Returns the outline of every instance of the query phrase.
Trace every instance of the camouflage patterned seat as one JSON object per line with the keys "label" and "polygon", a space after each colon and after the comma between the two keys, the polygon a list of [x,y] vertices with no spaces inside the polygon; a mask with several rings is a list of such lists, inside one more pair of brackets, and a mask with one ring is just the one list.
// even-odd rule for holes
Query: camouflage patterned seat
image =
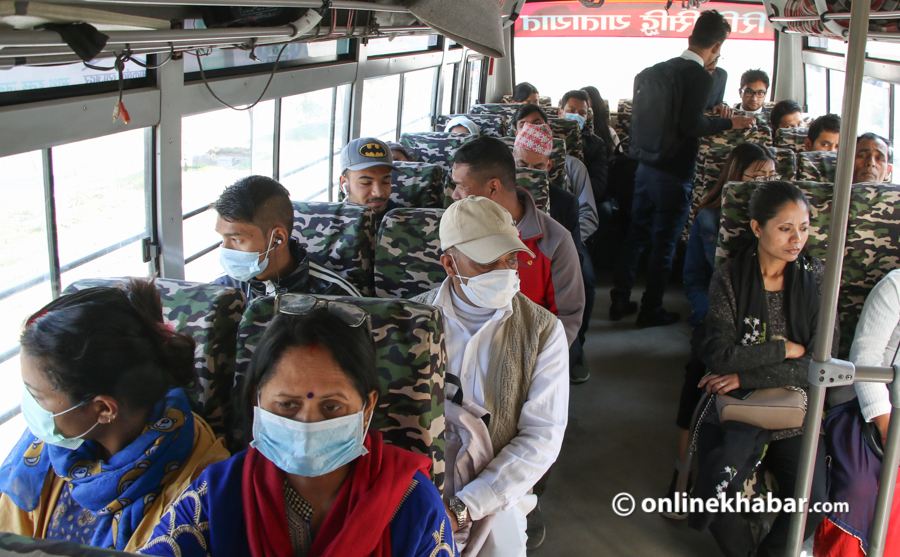
{"label": "camouflage patterned seat", "polygon": [[373,263],[377,226],[374,211],[369,207],[353,203],[299,202],[294,201],[294,226],[293,235],[306,249],[311,259],[349,281],[364,295],[372,295],[374,291]]}
{"label": "camouflage patterned seat", "polygon": [[504,137],[508,135],[508,120],[503,114],[463,114],[461,115],[443,115],[438,117],[435,126],[435,131],[439,132],[443,132],[448,122],[453,118],[459,116],[463,116],[469,119],[479,126],[481,130],[481,135],[497,137]]}
{"label": "camouflage patterned seat", "polygon": [[774,147],[770,149],[776,157],[776,172],[780,175],[783,180],[792,180],[797,179],[797,156],[795,152],[787,148]]}
{"label": "camouflage patterned seat", "polygon": [[[516,187],[528,191],[534,200],[537,208],[547,213],[550,211],[548,176],[546,171],[523,168],[516,168]],[[449,207],[453,202],[452,194],[455,186],[450,180],[445,181],[444,200],[444,208]]]}
{"label": "camouflage patterned seat", "polygon": [[410,298],[439,286],[445,277],[445,272],[440,262],[439,222],[444,209],[396,209],[389,212],[384,218],[379,233],[375,257],[375,282],[376,296],[380,298]]}
{"label": "camouflage patterned seat", "polygon": [[[885,183],[881,184],[853,184],[850,205],[849,223],[838,304],[841,334],[838,356],[847,358],[861,310],[868,293],[880,279],[890,271],[897,268],[897,262],[900,258],[900,186]],[[740,183],[727,183],[723,195],[722,217],[717,254],[717,263],[742,247],[751,237],[747,208],[751,194],[758,184],[752,182]],[[821,259],[825,259],[833,195],[833,185],[828,183],[794,182],[805,192],[811,203],[810,232],[806,252]]]}
{"label": "camouflage patterned seat", "polygon": [[445,177],[445,173],[442,166],[427,163],[409,162],[395,162],[394,165],[400,169],[392,172],[392,190],[391,199],[402,207],[432,207],[439,208],[443,207],[443,185]]}
{"label": "camouflage patterned seat", "polygon": [[618,110],[616,116],[616,120],[614,128],[623,145],[624,152],[628,153],[628,139],[630,135],[631,125],[631,120],[633,109],[633,104],[632,99],[621,99],[618,104]]}
{"label": "camouflage patterned seat", "polygon": [[[548,96],[542,96],[538,95],[538,105],[542,107],[548,107],[552,106],[551,98]],[[505,104],[514,104],[513,95],[510,94],[506,95],[502,95],[501,102]]]}
{"label": "camouflage patterned seat", "polygon": [[[554,162],[549,174],[550,183],[564,189],[568,189],[566,170],[565,164],[567,155],[564,141],[555,137],[553,140],[553,148],[550,157]],[[515,145],[515,137],[506,137],[501,139],[513,150]]]}
{"label": "camouflage patterned seat", "polygon": [[483,104],[476,104],[470,107],[469,114],[490,114],[503,115],[508,123],[511,123],[514,119],[516,113],[521,104],[511,103],[487,103]]}
{"label": "camouflage patterned seat", "polygon": [[805,148],[804,143],[809,129],[801,126],[796,128],[781,128],[774,131],[774,146],[790,148],[797,153],[805,152]]}
{"label": "camouflage patterned seat", "polygon": [[413,150],[417,161],[440,165],[444,168],[445,174],[449,175],[451,169],[450,162],[455,151],[464,143],[474,136],[466,134],[453,134],[441,132],[422,132],[418,133],[405,133],[401,135],[400,143]]}
{"label": "camouflage patterned seat", "polygon": [[573,120],[554,118],[551,117],[548,123],[552,131],[555,138],[564,140],[566,147],[567,154],[584,161],[583,145],[579,127],[577,123]]}
{"label": "camouflage patterned seat", "polygon": [[[330,297],[330,299],[353,303],[369,312],[376,351],[376,366],[382,389],[371,425],[383,433],[385,442],[431,457],[433,462],[432,479],[440,490],[444,484],[444,379],[446,359],[442,316],[437,308],[400,299]],[[237,370],[235,386],[235,404],[242,404],[240,393],[252,355],[274,315],[274,297],[253,299],[248,305],[238,328]]]}
{"label": "camouflage patterned seat", "polygon": [[[235,373],[236,337],[240,320],[245,307],[245,299],[242,291],[215,284],[197,283],[168,279],[155,279],[161,296],[165,322],[173,325],[175,331],[191,336],[196,343],[194,364],[198,381],[186,390],[194,411],[208,422],[218,437],[226,436],[231,422],[231,396]],[[81,279],[68,286],[62,294],[68,294],[91,287],[113,286],[125,279],[119,278]]]}
{"label": "camouflage patterned seat", "polygon": [[798,167],[797,179],[803,181],[827,182],[834,183],[836,174],[837,156],[837,152],[813,151],[815,152],[802,152],[797,154]]}

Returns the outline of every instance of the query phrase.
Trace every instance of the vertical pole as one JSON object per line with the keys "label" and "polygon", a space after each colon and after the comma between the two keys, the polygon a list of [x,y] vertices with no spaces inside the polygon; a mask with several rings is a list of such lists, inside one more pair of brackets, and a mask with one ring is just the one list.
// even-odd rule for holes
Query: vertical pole
{"label": "vertical pole", "polygon": [[887,441],[885,445],[878,491],[869,539],[868,557],[882,557],[885,549],[885,543],[888,523],[897,475],[898,462],[900,462],[900,381],[897,376],[900,371],[900,365],[894,365],[894,380],[889,387],[892,410],[888,428]]}
{"label": "vertical pole", "polygon": [[[859,116],[859,106],[864,69],[870,6],[869,2],[857,2],[851,6],[851,15],[841,127],[831,224],[815,347],[809,375],[810,383],[808,409],[804,425],[805,429],[799,464],[798,475],[794,498],[808,501],[810,496],[826,388],[818,382],[817,364],[826,362],[831,358],[834,322],[836,317],[850,203],[852,176],[854,166],[856,134]],[[791,518],[788,545],[789,555],[799,556],[802,549],[807,516],[805,512],[797,512]]]}
{"label": "vertical pole", "polygon": [[281,126],[281,120],[282,98],[275,99],[274,112],[273,139],[273,164],[272,175],[274,180],[280,181],[280,160]]}
{"label": "vertical pole", "polygon": [[57,299],[61,293],[61,278],[58,248],[58,238],[56,218],[55,191],[52,158],[52,152],[50,148],[44,148],[42,152],[42,165],[46,234],[48,253],[48,261],[52,298]]}
{"label": "vertical pole", "polygon": [[399,87],[397,113],[395,135],[394,141],[399,142],[402,127],[403,111],[405,88],[405,73],[401,73],[399,77]]}
{"label": "vertical pole", "polygon": [[157,126],[156,141],[156,165],[157,220],[161,250],[160,259],[160,277],[184,280],[184,265],[182,195],[182,163],[181,158],[182,118],[180,101],[183,97],[184,73],[183,59],[172,59],[158,70],[158,86],[160,90],[160,121]]}
{"label": "vertical pole", "polygon": [[445,62],[449,46],[449,39],[441,35],[440,39],[442,42],[442,54],[441,63],[434,81],[435,93],[432,97],[433,99],[431,115],[431,129],[434,129],[438,118],[441,114],[443,103],[444,74]]}
{"label": "vertical pole", "polygon": [[328,201],[333,203],[334,199],[333,191],[334,187],[334,151],[335,129],[337,117],[337,87],[332,87],[331,112],[331,120],[329,129],[328,152],[328,168],[327,172],[328,194]]}
{"label": "vertical pole", "polygon": [[155,217],[157,213],[156,185],[156,168],[154,163],[155,159],[156,131],[155,127],[147,127],[144,132],[144,178],[145,200],[145,215],[146,231],[149,239],[148,254],[149,258],[148,265],[148,276],[159,277],[159,234]]}
{"label": "vertical pole", "polygon": [[357,69],[356,78],[352,86],[350,120],[350,137],[346,139],[358,138],[361,133],[362,106],[367,56],[367,45],[360,40],[358,46]]}

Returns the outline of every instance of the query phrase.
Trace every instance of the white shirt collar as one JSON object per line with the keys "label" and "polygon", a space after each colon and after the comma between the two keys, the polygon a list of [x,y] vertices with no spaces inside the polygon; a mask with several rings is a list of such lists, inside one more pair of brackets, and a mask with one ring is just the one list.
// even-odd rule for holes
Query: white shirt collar
{"label": "white shirt collar", "polygon": [[687,60],[693,61],[697,63],[702,67],[705,67],[705,63],[703,59],[699,55],[694,52],[689,50],[685,50],[680,57]]}

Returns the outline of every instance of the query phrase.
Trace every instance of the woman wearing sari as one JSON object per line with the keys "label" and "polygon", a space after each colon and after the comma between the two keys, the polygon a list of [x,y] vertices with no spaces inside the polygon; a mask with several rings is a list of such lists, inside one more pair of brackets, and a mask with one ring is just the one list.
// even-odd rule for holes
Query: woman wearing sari
{"label": "woman wearing sari", "polygon": [[163,323],[159,293],[151,282],[134,280],[116,287],[91,288],[54,300],[29,319],[21,336],[21,373],[25,384],[21,406],[28,427],[0,470],[0,530],[40,538],[72,541],[100,547],[131,551],[144,544],[167,507],[207,465],[229,457],[221,441],[217,441],[207,423],[193,414],[182,388],[195,380],[192,338],[175,333]]}
{"label": "woman wearing sari", "polygon": [[253,440],[248,450],[207,469],[175,503],[140,553],[155,555],[234,557],[361,556],[423,556],[446,557],[455,555],[451,523],[439,494],[429,479],[430,459],[383,443],[379,432],[368,429],[380,391],[367,312],[351,304],[323,301],[307,295],[282,295],[275,301],[278,312],[252,356],[242,402],[253,412]]}

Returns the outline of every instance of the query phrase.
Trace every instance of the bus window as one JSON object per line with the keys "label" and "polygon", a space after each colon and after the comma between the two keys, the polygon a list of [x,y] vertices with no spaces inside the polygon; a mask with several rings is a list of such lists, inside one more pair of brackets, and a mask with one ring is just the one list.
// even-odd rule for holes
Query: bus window
{"label": "bus window", "polygon": [[407,52],[424,51],[438,44],[437,39],[438,35],[419,35],[399,36],[392,38],[377,38],[369,40],[367,53],[369,57],[379,55],[394,54]]}
{"label": "bus window", "polygon": [[858,129],[858,133],[872,132],[887,138],[891,137],[889,128],[891,84],[867,77],[863,79]]}
{"label": "bus window", "polygon": [[435,68],[404,73],[403,104],[401,133],[410,133],[431,131],[432,99],[434,94]]}
{"label": "bus window", "polygon": [[828,113],[841,114],[844,89],[845,76],[844,72],[835,70],[828,70],[829,74],[829,86],[828,109]]}
{"label": "bus window", "polygon": [[470,60],[468,63],[468,78],[466,82],[466,96],[465,94],[466,105],[461,110],[467,113],[472,105],[477,104],[481,87],[483,60],[480,59],[476,60]]}
{"label": "bus window", "polygon": [[441,114],[451,114],[455,112],[453,108],[453,96],[456,64],[448,64],[444,66],[443,73],[443,90],[442,97]]}
{"label": "bus window", "polygon": [[373,137],[386,141],[398,141],[397,126],[398,106],[401,74],[365,80],[364,87],[362,105],[361,137]]}
{"label": "bus window", "polygon": [[826,69],[822,67],[806,64],[806,101],[808,113],[814,116],[819,116],[828,113],[828,91]]}
{"label": "bus window", "polygon": [[344,99],[348,93],[349,86],[341,86],[288,97],[282,100],[280,151],[280,181],[290,191],[292,199],[300,201],[312,200],[329,201],[329,186],[333,179],[329,180],[329,160],[334,160],[339,154],[341,142],[337,143],[337,150],[330,140],[332,132],[339,138],[343,133]]}

